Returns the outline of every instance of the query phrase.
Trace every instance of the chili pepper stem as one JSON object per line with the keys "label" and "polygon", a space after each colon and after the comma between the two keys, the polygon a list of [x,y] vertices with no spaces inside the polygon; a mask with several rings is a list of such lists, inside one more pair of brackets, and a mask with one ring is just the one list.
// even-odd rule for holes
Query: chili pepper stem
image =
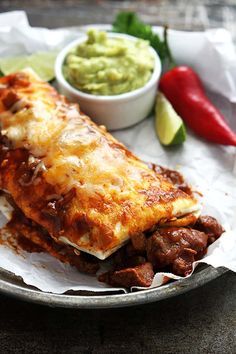
{"label": "chili pepper stem", "polygon": [[168,27],[166,24],[164,27],[164,43],[166,48],[166,52],[168,60],[168,70],[170,70],[175,67],[176,67],[176,64],[173,58],[172,54],[170,50],[168,39]]}

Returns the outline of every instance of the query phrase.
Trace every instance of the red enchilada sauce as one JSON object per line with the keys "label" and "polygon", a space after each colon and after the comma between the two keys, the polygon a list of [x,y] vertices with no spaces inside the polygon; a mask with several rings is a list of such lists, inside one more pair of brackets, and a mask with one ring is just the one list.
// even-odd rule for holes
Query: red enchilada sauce
{"label": "red enchilada sauce", "polygon": [[[193,226],[189,227],[158,227],[145,233],[136,234],[131,237],[130,242],[114,253],[109,259],[113,265],[112,270],[99,276],[98,279],[112,286],[118,286],[125,287],[140,286],[147,287],[151,285],[154,276],[154,272],[161,271],[169,271],[179,275],[185,276],[191,272],[193,262],[201,258],[206,252],[207,246],[216,240],[224,231],[221,225],[213,217],[207,216],[201,216]],[[58,243],[48,233],[45,229],[31,220],[27,219],[8,194],[2,192],[14,209],[12,218],[0,234],[0,243],[6,244],[16,252],[21,254],[23,250],[29,252],[46,252],[63,262],[68,263],[76,267],[79,271],[91,274],[95,274],[99,268],[100,261],[96,258],[83,252],[75,251],[73,247]],[[166,169],[155,165],[151,165],[154,170],[170,180],[181,189],[184,185],[185,192],[192,193],[191,188],[185,183],[183,178],[178,172]],[[53,205],[50,212],[53,217],[54,210]],[[4,235],[6,232],[10,236],[6,239]],[[31,176],[25,176],[25,182]]]}

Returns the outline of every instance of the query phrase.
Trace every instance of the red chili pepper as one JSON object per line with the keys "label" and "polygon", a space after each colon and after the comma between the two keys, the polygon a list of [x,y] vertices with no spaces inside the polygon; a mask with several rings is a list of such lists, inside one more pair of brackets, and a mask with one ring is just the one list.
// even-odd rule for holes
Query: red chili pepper
{"label": "red chili pepper", "polygon": [[236,134],[230,129],[223,116],[215,106],[210,101],[207,97],[199,77],[191,68],[184,66],[180,66],[172,69],[164,74],[160,80],[159,88],[171,103],[176,111],[194,132],[199,135],[208,140],[219,144],[236,146]]}

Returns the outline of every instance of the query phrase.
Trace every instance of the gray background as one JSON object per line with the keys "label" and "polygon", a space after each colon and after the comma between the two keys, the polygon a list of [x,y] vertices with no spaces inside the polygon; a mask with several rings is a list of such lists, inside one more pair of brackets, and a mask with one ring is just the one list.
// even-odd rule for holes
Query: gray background
{"label": "gray background", "polygon": [[[236,353],[236,278],[233,273],[229,272],[216,280],[200,288],[178,297],[152,304],[131,308],[108,310],[82,310],[55,309],[26,303],[0,295],[0,353],[143,353],[232,353]],[[153,24],[169,24],[169,27],[188,30],[222,26],[228,28],[236,39],[236,1],[232,0],[222,1],[189,1],[185,0],[153,1],[115,1],[33,0],[29,1],[21,0],[0,0],[0,12],[21,9],[25,9],[29,15],[31,24],[36,26],[57,27],[77,25],[92,23],[110,23],[116,12],[122,9],[137,11],[146,22]]]}

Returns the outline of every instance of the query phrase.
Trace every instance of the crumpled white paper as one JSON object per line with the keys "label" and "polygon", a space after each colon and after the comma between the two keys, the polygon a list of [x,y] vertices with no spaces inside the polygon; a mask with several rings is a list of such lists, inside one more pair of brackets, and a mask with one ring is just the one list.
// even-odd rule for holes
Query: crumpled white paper
{"label": "crumpled white paper", "polygon": [[[157,140],[154,129],[153,117],[150,117],[134,127],[115,132],[114,135],[143,160],[180,170],[195,189],[203,193],[202,203],[204,207],[203,213],[214,216],[225,226],[226,232],[215,243],[210,246],[204,259],[196,263],[203,262],[217,267],[224,266],[236,272],[236,183],[235,148],[216,145],[207,143],[189,132],[187,141],[182,147],[163,148]],[[223,29],[217,29],[204,32],[193,32],[169,31],[169,42],[174,57],[179,64],[186,64],[192,66],[199,74],[207,88],[215,92],[209,94],[217,106],[221,109],[232,128],[236,130],[236,98],[236,54],[230,33]],[[62,293],[68,290],[112,291],[117,290],[97,281],[95,277],[82,274],[72,267],[64,264],[47,254],[41,253],[29,253],[25,252],[21,255],[16,255],[13,250],[1,245],[0,250],[0,267],[22,277],[25,283],[36,287],[44,291],[56,293]],[[34,28],[30,27],[25,13],[21,11],[0,14],[0,56],[14,56],[37,51],[58,49],[79,36],[86,30],[87,26],[75,28],[50,30],[42,28]],[[163,273],[158,273],[154,279],[152,287],[162,285]],[[162,34],[163,28],[153,27],[157,32]],[[110,27],[98,25],[104,29]],[[174,279],[180,278],[172,275]],[[3,216],[0,222],[4,221]]]}

